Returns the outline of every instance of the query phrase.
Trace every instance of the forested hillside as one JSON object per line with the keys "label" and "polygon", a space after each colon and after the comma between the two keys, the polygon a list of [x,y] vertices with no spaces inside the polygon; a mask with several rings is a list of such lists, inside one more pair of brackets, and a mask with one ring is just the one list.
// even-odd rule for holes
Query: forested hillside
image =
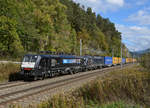
{"label": "forested hillside", "polygon": [[119,56],[120,54],[121,37],[121,33],[117,31],[114,24],[108,19],[102,18],[102,15],[97,15],[93,12],[91,8],[85,9],[84,6],[80,6],[80,4],[77,4],[70,0],[13,0],[0,0],[0,55],[5,56],[17,56],[26,52],[36,52],[44,50],[47,50],[59,52],[63,52],[79,54],[80,38],[83,42],[83,54],[97,54],[97,52],[104,52],[103,55],[111,55],[113,50],[115,56]]}

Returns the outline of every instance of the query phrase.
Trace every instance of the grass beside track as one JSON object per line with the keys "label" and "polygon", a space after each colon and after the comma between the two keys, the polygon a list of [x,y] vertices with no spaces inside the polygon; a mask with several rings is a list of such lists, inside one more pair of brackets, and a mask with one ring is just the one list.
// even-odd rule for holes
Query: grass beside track
{"label": "grass beside track", "polygon": [[[139,66],[133,66],[135,67],[131,67],[121,70],[114,71],[109,74],[108,74],[103,77],[98,78],[92,81],[80,88],[75,90],[70,93],[61,93],[53,97],[47,101],[40,104],[39,104],[37,108],[141,108],[141,106],[144,108],[149,108],[150,106],[150,95],[149,91],[150,85],[150,74],[143,69]],[[35,108],[35,106],[30,104],[29,108]],[[14,106],[12,107],[16,108],[18,107]]]}
{"label": "grass beside track", "polygon": [[18,76],[19,78],[18,73],[20,70],[20,65],[19,64],[7,63],[0,63],[0,82],[11,80],[17,79]]}

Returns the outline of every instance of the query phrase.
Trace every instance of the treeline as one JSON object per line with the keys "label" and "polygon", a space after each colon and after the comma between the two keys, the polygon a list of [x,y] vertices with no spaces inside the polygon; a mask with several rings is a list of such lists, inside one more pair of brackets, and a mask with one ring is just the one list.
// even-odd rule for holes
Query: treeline
{"label": "treeline", "polygon": [[17,56],[23,53],[28,52],[36,52],[44,50],[47,50],[59,52],[63,52],[79,54],[80,39],[82,39],[83,47],[83,54],[96,54],[111,55],[113,50],[115,56],[120,56],[121,37],[121,33],[117,31],[114,24],[108,19],[102,18],[102,15],[97,15],[93,12],[91,8],[84,9],[84,6],[80,6],[80,4],[75,3],[71,0],[13,0],[1,0],[0,3],[0,54],[6,56]]}

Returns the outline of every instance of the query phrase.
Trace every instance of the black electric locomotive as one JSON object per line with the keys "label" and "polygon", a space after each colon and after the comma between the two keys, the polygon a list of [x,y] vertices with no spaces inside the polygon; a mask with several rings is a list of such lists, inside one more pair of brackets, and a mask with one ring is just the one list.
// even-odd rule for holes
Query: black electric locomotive
{"label": "black electric locomotive", "polygon": [[52,77],[56,75],[63,74],[74,74],[74,73],[82,71],[86,64],[85,65],[85,60],[84,58],[80,56],[70,55],[36,55],[28,54],[24,56],[21,66],[21,73],[24,77],[25,78],[33,78],[35,81],[38,78],[44,79],[46,77]]}

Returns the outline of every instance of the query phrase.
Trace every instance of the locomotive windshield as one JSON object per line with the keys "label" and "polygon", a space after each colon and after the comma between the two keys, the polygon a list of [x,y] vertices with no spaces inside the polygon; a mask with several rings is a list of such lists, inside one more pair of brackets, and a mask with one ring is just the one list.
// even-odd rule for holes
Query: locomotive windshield
{"label": "locomotive windshield", "polygon": [[38,56],[31,56],[27,55],[29,56],[24,56],[23,62],[36,62]]}

